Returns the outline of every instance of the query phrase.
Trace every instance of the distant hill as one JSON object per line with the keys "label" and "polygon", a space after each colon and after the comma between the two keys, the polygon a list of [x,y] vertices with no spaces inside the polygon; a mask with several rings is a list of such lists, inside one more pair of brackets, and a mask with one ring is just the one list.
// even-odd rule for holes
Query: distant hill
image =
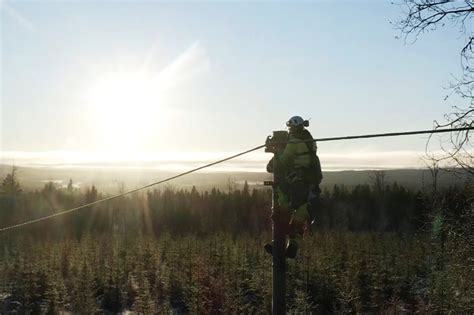
{"label": "distant hill", "polygon": [[[167,172],[143,169],[64,168],[58,167],[18,167],[18,177],[24,190],[31,190],[40,189],[49,181],[55,182],[59,187],[66,186],[70,178],[78,189],[95,185],[100,191],[111,193],[118,192],[122,184],[127,189],[131,189],[177,174],[176,172]],[[209,189],[215,187],[225,190],[241,186],[246,180],[250,186],[262,186],[263,180],[269,180],[273,177],[269,173],[243,172],[197,172],[170,182],[169,185],[179,188],[190,188],[194,185],[201,190]],[[425,185],[431,185],[432,179],[428,169],[401,169],[397,170],[385,170],[387,184],[395,182],[411,189],[418,189]],[[322,187],[331,187],[336,184],[343,184],[350,187],[359,184],[371,183],[374,171],[363,170],[361,171],[342,171],[324,172]],[[439,179],[439,188],[464,183],[468,177],[466,174],[456,175],[451,172],[441,171]],[[0,164],[0,179],[11,171],[11,166]]]}

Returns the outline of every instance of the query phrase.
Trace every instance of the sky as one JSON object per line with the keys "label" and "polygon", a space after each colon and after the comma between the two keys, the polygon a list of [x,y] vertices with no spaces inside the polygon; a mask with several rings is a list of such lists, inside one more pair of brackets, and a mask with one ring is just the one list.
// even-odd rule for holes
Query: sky
{"label": "sky", "polygon": [[[406,43],[392,23],[403,17],[402,8],[387,1],[242,2],[68,1],[17,1],[1,0],[0,5],[0,81],[0,162],[33,165],[134,164],[178,169],[218,158],[262,144],[271,131],[284,129],[286,120],[296,114],[310,120],[310,130],[315,138],[411,130],[430,129],[435,119],[441,120],[456,100],[444,100],[450,78],[460,72],[459,53],[464,41],[457,28],[449,26],[424,34],[414,43]],[[419,167],[425,150],[427,136],[406,137],[320,143],[318,148],[323,170],[349,169]],[[239,170],[258,170],[270,156],[262,151],[245,158]],[[432,150],[438,148],[436,138]]]}

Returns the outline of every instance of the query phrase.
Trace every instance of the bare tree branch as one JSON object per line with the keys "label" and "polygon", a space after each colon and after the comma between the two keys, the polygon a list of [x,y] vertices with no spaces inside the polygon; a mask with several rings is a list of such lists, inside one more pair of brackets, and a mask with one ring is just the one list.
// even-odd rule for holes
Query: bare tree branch
{"label": "bare tree branch", "polygon": [[[453,112],[444,115],[444,122],[434,121],[434,128],[453,127],[451,128],[474,126],[474,34],[468,21],[473,17],[474,9],[474,0],[459,1],[445,0],[403,0],[399,5],[403,8],[405,17],[394,24],[405,37],[405,42],[415,42],[420,34],[448,25],[459,27],[461,33],[466,38],[466,42],[460,51],[461,65],[461,76],[450,83],[449,88],[452,92],[445,99],[455,95],[461,100],[465,100],[468,104],[461,106],[453,106]],[[438,162],[442,161],[450,162],[474,175],[474,145],[470,137],[469,130],[450,134],[449,142],[441,143],[441,148],[444,154],[440,156],[429,154],[433,161]],[[433,140],[430,136],[427,145],[427,156],[428,154],[428,145]]]}

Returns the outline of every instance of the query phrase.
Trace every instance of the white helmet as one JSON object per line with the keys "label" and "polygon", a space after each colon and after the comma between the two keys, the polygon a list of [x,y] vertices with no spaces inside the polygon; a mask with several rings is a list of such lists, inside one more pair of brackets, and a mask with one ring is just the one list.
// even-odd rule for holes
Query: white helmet
{"label": "white helmet", "polygon": [[298,116],[293,116],[286,122],[286,126],[289,128],[298,128],[307,127],[309,126],[309,122],[308,120],[304,120],[302,117]]}

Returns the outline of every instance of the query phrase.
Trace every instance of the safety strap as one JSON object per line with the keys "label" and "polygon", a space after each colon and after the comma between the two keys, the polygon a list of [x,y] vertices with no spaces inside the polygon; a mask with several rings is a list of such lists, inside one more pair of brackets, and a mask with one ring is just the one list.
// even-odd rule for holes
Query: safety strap
{"label": "safety strap", "polygon": [[300,152],[295,154],[296,156],[300,156],[307,155],[311,153],[310,151],[305,151],[307,152]]}

